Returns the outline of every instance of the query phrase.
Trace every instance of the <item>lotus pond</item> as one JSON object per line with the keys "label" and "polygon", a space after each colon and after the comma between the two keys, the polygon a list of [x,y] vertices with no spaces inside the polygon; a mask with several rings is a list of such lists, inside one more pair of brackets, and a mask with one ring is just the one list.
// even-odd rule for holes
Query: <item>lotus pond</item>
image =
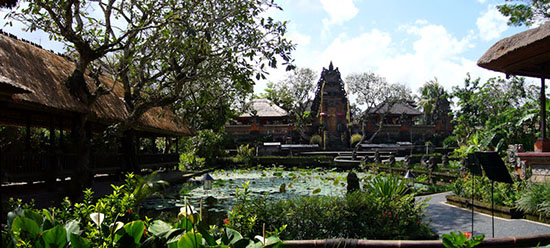
{"label": "lotus pond", "polygon": [[[205,190],[202,185],[201,177],[194,178],[188,183],[174,186],[162,195],[146,199],[143,204],[143,208],[149,210],[148,215],[154,215],[171,213],[176,214],[186,201],[193,206],[198,209],[200,200],[203,199],[203,213],[204,219],[207,223],[220,225],[235,202],[235,195],[237,188],[242,188],[244,184],[248,182],[248,191],[250,196],[264,196],[271,200],[289,199],[297,197],[313,195],[334,196],[343,196],[346,192],[346,182],[347,172],[331,171],[315,169],[305,170],[284,170],[280,168],[272,168],[270,169],[232,170],[218,170],[209,174],[214,178],[211,189]],[[365,180],[369,178],[369,173],[358,172],[357,174],[360,180]]]}

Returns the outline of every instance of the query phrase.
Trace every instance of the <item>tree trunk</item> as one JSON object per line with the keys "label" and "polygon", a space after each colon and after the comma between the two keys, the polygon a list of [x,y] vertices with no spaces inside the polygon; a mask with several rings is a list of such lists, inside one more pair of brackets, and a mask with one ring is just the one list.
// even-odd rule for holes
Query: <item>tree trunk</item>
{"label": "tree trunk", "polygon": [[90,151],[89,134],[86,127],[87,119],[86,114],[79,114],[75,120],[72,127],[71,137],[75,151],[75,166],[71,180],[71,187],[69,191],[71,198],[75,199],[80,197],[83,189],[92,186],[92,174],[89,166],[90,158]]}
{"label": "tree trunk", "polygon": [[122,140],[122,144],[124,156],[126,164],[125,172],[137,172],[139,171],[139,167],[137,159],[136,144],[135,139],[136,141],[136,135],[135,131],[131,130],[127,130],[123,132]]}

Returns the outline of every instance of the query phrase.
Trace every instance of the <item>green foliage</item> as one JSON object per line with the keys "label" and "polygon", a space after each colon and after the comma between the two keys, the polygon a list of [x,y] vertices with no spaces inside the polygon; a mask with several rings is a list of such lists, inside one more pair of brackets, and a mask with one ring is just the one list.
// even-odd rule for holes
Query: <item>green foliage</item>
{"label": "green foliage", "polygon": [[205,159],[203,158],[198,157],[193,151],[187,151],[180,154],[179,162],[178,167],[180,171],[193,170],[199,169],[204,167],[205,165]]}
{"label": "green foliage", "polygon": [[550,185],[549,181],[544,183],[531,183],[525,187],[521,193],[520,192],[519,198],[516,202],[516,205],[520,210],[537,215],[541,215],[543,216],[550,217]]}
{"label": "green foliage", "polygon": [[[279,232],[279,237],[289,240],[336,238],[398,239],[431,239],[435,236],[426,223],[423,223],[425,202],[415,202],[413,194],[407,194],[402,190],[384,190],[376,192],[358,192],[342,197],[335,197],[313,196],[288,199],[275,202],[270,201],[263,197],[251,198],[248,194],[248,185],[244,185],[242,189],[238,190],[236,195],[237,199],[229,218],[229,226],[241,231],[242,235],[249,236],[262,230],[264,224],[267,231],[273,231],[286,225],[283,232]],[[392,179],[380,183],[401,186]]]}
{"label": "green foliage", "polygon": [[[189,205],[184,206],[174,223],[168,223],[161,220],[150,220],[146,216],[144,220],[140,220],[130,211],[120,211],[109,206],[113,196],[108,196],[109,199],[101,198],[94,204],[89,203],[91,195],[88,190],[84,203],[77,205],[86,205],[73,208],[71,204],[65,204],[65,208],[61,210],[55,208],[39,210],[35,209],[28,205],[20,205],[8,214],[8,224],[2,231],[2,247],[73,247],[77,248],[100,247],[167,247],[182,248],[197,247],[279,247],[283,244],[277,236],[266,237],[256,236],[257,241],[244,237],[235,230],[228,228],[209,230],[201,225],[201,216]],[[133,188],[128,192],[139,192],[138,188]],[[124,187],[120,187],[114,191],[122,192]],[[123,201],[126,197],[119,195]],[[14,201],[14,203],[21,203],[21,201]],[[132,181],[131,177],[126,181]]]}
{"label": "green foliage", "polygon": [[362,137],[362,135],[360,134],[353,134],[350,139],[351,146],[354,147],[357,143],[361,141]]}
{"label": "green foliage", "polygon": [[249,164],[251,159],[253,158],[255,154],[254,153],[255,149],[254,147],[250,147],[249,144],[244,144],[246,145],[240,145],[237,149],[237,154],[234,158],[233,161],[236,163],[242,163],[246,165],[248,165]]}
{"label": "green foliage", "polygon": [[[543,23],[549,19],[550,19],[550,0],[529,0],[521,2],[515,0],[513,4],[505,4],[497,5],[497,9],[501,12],[500,13],[509,18],[508,25],[519,26],[525,25],[530,26],[538,22]],[[509,2],[512,0],[507,0],[505,1]]]}
{"label": "green foliage", "polygon": [[[465,177],[459,178],[454,182],[453,191],[457,196],[459,196],[470,199],[474,194],[474,199],[482,202],[491,203],[491,181],[486,177],[472,176],[468,173]],[[519,198],[522,188],[524,188],[523,182],[515,182],[511,184],[496,182],[494,184],[494,204],[499,205],[513,207],[515,206],[516,202]],[[475,180],[474,184],[475,188],[472,188],[472,180]]]}
{"label": "green foliage", "polygon": [[320,135],[313,135],[310,139],[310,144],[318,144],[320,147],[322,144],[322,139]]}
{"label": "green foliage", "polygon": [[268,83],[264,93],[260,94],[260,97],[269,99],[276,105],[286,110],[294,121],[294,125],[298,128],[302,128],[305,124],[310,122],[310,114],[307,110],[308,103],[312,100],[311,97],[313,96],[315,88],[316,73],[312,69],[306,68],[296,68],[296,69],[288,73],[285,79],[276,84],[274,83]]}
{"label": "green foliage", "polygon": [[197,168],[201,168],[203,165],[208,166],[215,166],[218,158],[225,156],[225,151],[223,146],[224,142],[223,138],[223,134],[215,132],[211,130],[201,130],[197,132],[197,135],[187,139],[184,144],[185,154],[182,158],[180,155],[180,167],[188,165],[186,168],[196,169]]}
{"label": "green foliage", "polygon": [[[469,248],[474,247],[478,245],[482,242],[485,237],[484,235],[475,236],[473,237],[466,237],[465,233],[459,232],[456,235],[453,231],[449,234],[443,234],[442,239],[443,245],[447,248]],[[470,236],[473,235],[470,233],[466,233]]]}
{"label": "green foliage", "polygon": [[450,112],[448,99],[449,95],[437,80],[436,78],[425,83],[419,90],[420,95],[418,103],[419,107],[421,107],[424,114],[423,120],[424,124],[435,124],[435,121],[437,118],[441,118],[441,115],[446,115]]}
{"label": "green foliage", "polygon": [[523,78],[513,77],[508,80],[497,78],[491,78],[485,84],[480,84],[479,79],[473,80],[468,75],[463,88],[453,87],[453,94],[458,100],[457,104],[459,108],[455,113],[456,118],[453,133],[461,150],[461,155],[477,150],[488,150],[492,148],[497,151],[501,151],[510,144],[522,144],[526,147],[532,147],[538,132],[535,127],[539,110],[538,99],[538,87],[528,85]]}

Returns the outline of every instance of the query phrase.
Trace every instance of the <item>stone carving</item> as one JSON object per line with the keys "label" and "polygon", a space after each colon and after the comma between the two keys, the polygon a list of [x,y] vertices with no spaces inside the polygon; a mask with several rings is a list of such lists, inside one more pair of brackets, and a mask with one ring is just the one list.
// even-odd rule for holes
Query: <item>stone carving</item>
{"label": "stone carving", "polygon": [[442,167],[445,168],[449,165],[449,159],[447,154],[443,154],[445,155],[442,155]]}
{"label": "stone carving", "polygon": [[437,170],[437,165],[435,161],[435,157],[431,156],[428,160],[427,163],[427,167],[430,172],[433,172],[436,168]]}
{"label": "stone carving", "polygon": [[390,154],[388,161],[388,164],[392,167],[394,166],[396,161],[395,158],[394,154]]}
{"label": "stone carving", "polygon": [[526,171],[526,167],[525,162],[520,159],[518,155],[518,153],[523,152],[523,145],[521,144],[513,144],[508,146],[507,153],[507,165],[513,169],[515,174],[521,179],[525,179],[527,178]]}
{"label": "stone carving", "polygon": [[463,176],[467,174],[469,172],[470,166],[468,158],[463,158],[461,162],[462,166],[460,168],[460,175]]}
{"label": "stone carving", "polygon": [[359,177],[358,179],[357,174],[352,171],[348,173],[347,178],[347,194],[353,193],[354,192],[360,190]]}
{"label": "stone carving", "polygon": [[423,155],[421,158],[421,166],[425,168],[428,168],[428,159],[429,159],[427,155]]}
{"label": "stone carving", "polygon": [[410,170],[411,168],[412,170],[413,165],[412,165],[410,156],[408,155],[407,154],[404,158],[404,162],[403,163],[404,167],[405,167]]}
{"label": "stone carving", "polygon": [[380,158],[380,154],[378,150],[376,150],[374,156],[374,161],[376,164],[380,164],[381,160]]}

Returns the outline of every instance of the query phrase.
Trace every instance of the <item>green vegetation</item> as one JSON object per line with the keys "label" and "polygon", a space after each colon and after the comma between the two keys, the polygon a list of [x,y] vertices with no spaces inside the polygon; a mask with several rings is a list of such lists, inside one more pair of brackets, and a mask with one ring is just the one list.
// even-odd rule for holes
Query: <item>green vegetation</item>
{"label": "green vegetation", "polygon": [[358,144],[357,143],[361,141],[362,137],[362,135],[360,134],[353,134],[350,139],[350,143],[353,148],[354,146]]}
{"label": "green vegetation", "polygon": [[320,135],[313,135],[310,140],[310,144],[318,144],[320,147],[322,144],[322,139]]}
{"label": "green vegetation", "polygon": [[[469,174],[464,177],[457,179],[454,184],[453,191],[457,196],[459,196],[470,199],[474,194],[474,199],[483,202],[491,203],[491,182],[487,177],[473,176]],[[525,188],[523,182],[516,182],[513,184],[494,182],[494,204],[503,206],[514,207],[516,202],[519,198],[520,191]],[[472,188],[472,180],[475,180],[474,184],[476,188]]]}
{"label": "green vegetation", "polygon": [[[314,239],[337,238],[388,239],[432,239],[437,237],[429,228],[427,223],[423,223],[425,202],[414,202],[414,195],[409,192],[403,182],[396,178],[392,177],[385,179],[381,176],[375,176],[370,184],[366,185],[364,191],[340,197],[314,196],[301,197],[276,201],[271,201],[264,197],[250,198],[248,184],[246,184],[236,192],[237,202],[230,213],[229,225],[242,233],[249,236],[262,229],[264,222],[267,230],[275,231],[279,229],[279,236],[283,239]],[[284,231],[280,232],[280,227],[284,227]]]}
{"label": "green vegetation", "polygon": [[519,193],[519,197],[516,201],[516,206],[521,210],[534,215],[543,217],[550,218],[550,181],[545,183],[530,183]]}
{"label": "green vegetation", "polygon": [[181,208],[178,216],[169,223],[159,219],[155,220],[140,215],[139,210],[143,197],[152,195],[155,188],[150,178],[142,178],[129,174],[125,184],[120,186],[113,186],[113,193],[102,198],[94,199],[90,190],[86,190],[83,202],[73,203],[66,199],[62,204],[61,208],[35,209],[32,205],[22,204],[20,200],[11,202],[11,211],[7,214],[8,224],[2,231],[2,247],[142,247],[173,247],[177,248],[222,247],[278,247],[283,243],[276,237],[257,236],[256,240],[244,237],[233,229],[216,227],[209,229],[201,224],[201,213],[196,211],[188,204]]}
{"label": "green vegetation", "polygon": [[478,245],[482,242],[485,237],[484,235],[474,236],[472,238],[472,233],[467,233],[458,232],[458,235],[453,232],[452,232],[449,234],[444,234],[442,238],[443,245],[447,248],[469,248],[474,247]]}

